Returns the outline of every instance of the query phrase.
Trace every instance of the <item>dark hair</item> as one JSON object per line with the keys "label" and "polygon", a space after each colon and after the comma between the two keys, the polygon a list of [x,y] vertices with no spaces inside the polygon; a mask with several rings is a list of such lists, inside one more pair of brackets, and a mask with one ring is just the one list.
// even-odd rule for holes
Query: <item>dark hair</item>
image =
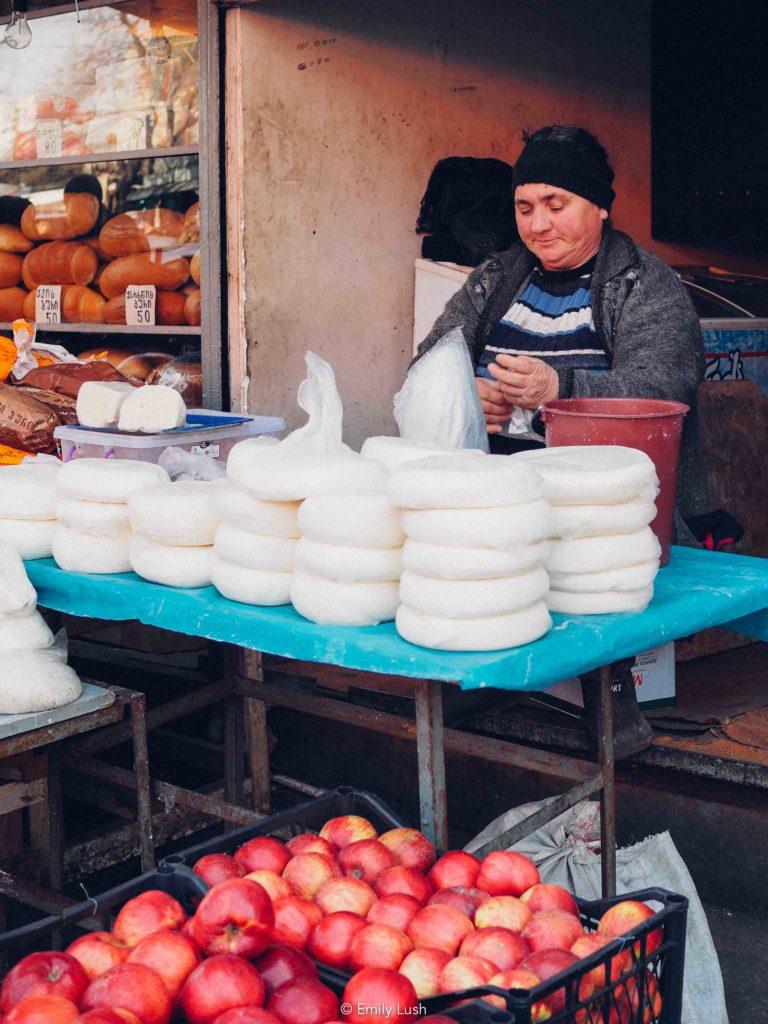
{"label": "dark hair", "polygon": [[64,188],[65,194],[80,193],[89,193],[94,196],[101,202],[103,198],[103,190],[98,178],[90,174],[78,174],[69,179]]}

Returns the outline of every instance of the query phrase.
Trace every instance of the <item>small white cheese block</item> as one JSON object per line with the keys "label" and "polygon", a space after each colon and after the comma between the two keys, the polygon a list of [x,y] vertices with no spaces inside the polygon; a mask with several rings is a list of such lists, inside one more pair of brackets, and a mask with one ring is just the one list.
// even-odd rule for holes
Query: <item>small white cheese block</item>
{"label": "small white cheese block", "polygon": [[546,501],[540,500],[524,504],[487,508],[445,508],[404,510],[402,516],[403,528],[408,538],[426,543],[470,547],[480,542],[485,546],[497,549],[513,549],[540,542],[552,536],[553,523],[551,509]]}
{"label": "small white cheese block", "polygon": [[538,567],[526,573],[494,579],[470,580],[451,580],[437,579],[406,571],[402,575],[400,582],[400,601],[410,608],[428,615],[457,619],[484,618],[509,614],[523,609],[544,598],[549,589],[549,579],[545,569]]}
{"label": "small white cheese block", "polygon": [[399,602],[397,582],[371,582],[345,583],[323,578],[298,568],[294,570],[291,586],[291,602],[298,613],[311,621],[321,625],[363,627],[394,619]]}
{"label": "small white cheese block", "polygon": [[271,572],[245,568],[227,561],[214,554],[212,559],[211,582],[223,597],[234,602],[258,606],[275,606],[286,605],[290,603],[291,572]]}
{"label": "small white cheese block", "polygon": [[55,519],[54,505],[54,491],[61,464],[45,463],[37,464],[28,459],[20,464],[0,468],[0,519],[38,520],[42,521]]}
{"label": "small white cheese block", "polygon": [[243,530],[229,522],[223,522],[217,530],[214,543],[214,551],[217,556],[227,562],[243,568],[273,573],[289,573],[293,570],[297,540],[280,536],[271,536],[253,533]]}
{"label": "small white cheese block", "polygon": [[408,539],[403,548],[403,568],[425,576],[448,580],[474,580],[495,578],[514,575],[541,565],[551,552],[551,542],[544,541],[526,545],[521,544],[508,549],[495,549],[488,547],[463,547],[429,543]]}
{"label": "small white cheese block", "polygon": [[571,615],[589,615],[643,611],[650,604],[654,591],[653,585],[636,591],[614,591],[602,593],[576,593],[552,591],[548,594],[546,600],[548,608],[553,612]]}
{"label": "small white cheese block", "polygon": [[57,525],[57,520],[1,519],[0,524],[0,540],[10,544],[18,553],[21,558],[26,561],[51,557],[53,536]]}
{"label": "small white cheese block", "polygon": [[661,552],[660,544],[649,526],[634,533],[589,537],[564,540],[556,543],[544,566],[550,574],[570,574],[604,572],[608,570],[624,568],[642,561],[659,561]]}
{"label": "small white cheese block", "polygon": [[148,433],[157,433],[183,426],[186,421],[186,407],[180,394],[173,388],[162,385],[145,385],[134,390],[124,401],[120,410],[118,426],[121,431]]}
{"label": "small white cheese block", "polygon": [[525,609],[506,615],[469,619],[459,619],[425,615],[403,604],[397,610],[396,625],[398,633],[407,641],[415,645],[427,648],[450,651],[488,651],[517,647],[533,642],[547,633],[552,626],[552,620],[544,602],[540,601]]}
{"label": "small white cheese block", "polygon": [[196,588],[209,586],[211,581],[212,546],[173,546],[158,543],[154,540],[134,532],[130,538],[129,546],[131,567],[135,573],[148,581],[176,588]]}
{"label": "small white cheese block", "polygon": [[402,569],[402,548],[390,548],[386,549],[355,547],[320,542],[304,537],[297,543],[295,565],[315,575],[342,582],[350,583],[365,582],[384,582],[399,581]]}
{"label": "small white cheese block", "polygon": [[68,497],[61,492],[57,492],[54,507],[59,521],[70,528],[85,534],[97,536],[123,536],[130,527],[127,504],[123,503],[115,503],[88,501]]}
{"label": "small white cheese block", "polygon": [[76,411],[79,424],[86,427],[100,428],[117,426],[122,406],[129,394],[136,389],[130,383],[115,381],[87,381],[81,385],[77,398]]}
{"label": "small white cheese block", "polygon": [[161,467],[152,463],[122,459],[108,459],[86,458],[72,460],[64,465],[57,479],[57,491],[68,497],[84,501],[125,504],[134,491],[159,483],[170,483],[170,475]]}
{"label": "small white cheese block", "polygon": [[354,547],[387,549],[401,547],[405,539],[401,523],[401,512],[382,494],[360,494],[337,492],[332,494],[310,497],[303,502],[299,511],[298,521],[303,535],[320,542]]}
{"label": "small white cheese block", "polygon": [[97,575],[130,572],[129,531],[118,537],[99,537],[80,533],[61,524],[57,524],[52,541],[52,554],[58,566],[66,571]]}
{"label": "small white cheese block", "polygon": [[544,497],[544,484],[534,469],[527,464],[506,456],[485,454],[473,451],[464,451],[456,455],[426,458],[404,464],[391,474],[387,487],[387,494],[393,504],[404,509],[464,509],[515,505],[533,502]]}
{"label": "small white cheese block", "polygon": [[128,513],[132,530],[163,545],[185,547],[209,547],[213,545],[217,528],[221,520],[216,501],[218,496],[228,487],[226,480],[208,481],[180,481],[144,488],[132,494],[128,501]]}

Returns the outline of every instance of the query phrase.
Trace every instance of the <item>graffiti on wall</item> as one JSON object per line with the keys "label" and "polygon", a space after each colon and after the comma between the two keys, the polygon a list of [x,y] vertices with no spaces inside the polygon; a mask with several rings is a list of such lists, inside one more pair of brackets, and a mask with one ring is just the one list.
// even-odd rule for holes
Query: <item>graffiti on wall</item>
{"label": "graffiti on wall", "polygon": [[768,329],[705,329],[703,333],[706,358],[705,380],[713,381],[734,380],[754,380],[762,394],[768,395]]}

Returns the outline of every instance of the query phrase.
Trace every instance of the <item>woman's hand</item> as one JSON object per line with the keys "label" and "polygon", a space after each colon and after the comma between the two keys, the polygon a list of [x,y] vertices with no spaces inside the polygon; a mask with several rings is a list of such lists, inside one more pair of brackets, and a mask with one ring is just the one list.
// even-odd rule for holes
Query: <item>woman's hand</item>
{"label": "woman's hand", "polygon": [[476,377],[475,380],[481,404],[485,417],[488,434],[499,433],[503,427],[510,419],[513,412],[514,404],[503,395],[499,383],[482,377]]}
{"label": "woman's hand", "polygon": [[508,403],[528,409],[536,409],[545,402],[557,399],[559,392],[559,378],[557,372],[545,362],[534,357],[499,354],[488,369],[498,383],[502,399]]}

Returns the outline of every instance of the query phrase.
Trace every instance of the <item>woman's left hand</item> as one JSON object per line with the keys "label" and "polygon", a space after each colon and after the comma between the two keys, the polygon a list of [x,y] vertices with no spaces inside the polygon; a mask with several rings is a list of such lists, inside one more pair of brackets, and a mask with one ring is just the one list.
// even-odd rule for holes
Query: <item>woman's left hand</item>
{"label": "woman's left hand", "polygon": [[528,409],[536,409],[545,402],[557,399],[559,392],[559,378],[557,372],[542,360],[527,356],[514,356],[499,354],[488,369],[492,376],[499,382],[502,393],[517,406]]}

